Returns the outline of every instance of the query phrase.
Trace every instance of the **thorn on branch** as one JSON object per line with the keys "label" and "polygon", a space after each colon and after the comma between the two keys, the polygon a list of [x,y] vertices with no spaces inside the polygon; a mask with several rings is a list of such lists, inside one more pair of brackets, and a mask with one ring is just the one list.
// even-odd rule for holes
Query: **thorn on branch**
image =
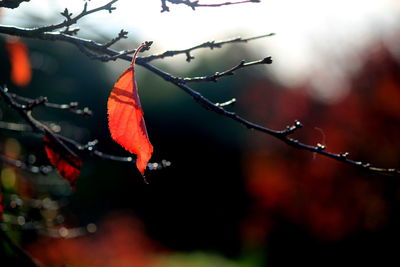
{"label": "thorn on branch", "polygon": [[67,28],[63,31],[61,32],[64,34],[74,36],[72,35],[77,35],[77,33],[78,33],[80,29],[79,27],[72,28],[70,29],[69,27],[65,27]]}
{"label": "thorn on branch", "polygon": [[271,57],[270,56],[265,58],[262,60],[262,63],[267,64],[272,64],[272,62],[273,62]]}
{"label": "thorn on branch", "polygon": [[303,125],[300,121],[296,120],[295,120],[294,124],[290,126],[287,126],[287,128],[285,130],[281,131],[281,133],[284,137],[285,136],[292,134],[299,129],[303,127]]}
{"label": "thorn on branch", "polygon": [[317,147],[318,150],[325,150],[326,148],[326,146],[322,144],[318,143],[316,147]]}
{"label": "thorn on branch", "polygon": [[186,55],[186,61],[188,62],[192,62],[190,61],[196,58],[189,53],[191,52],[187,52],[185,53]]}
{"label": "thorn on branch", "polygon": [[119,35],[108,42],[104,44],[103,45],[104,48],[107,48],[111,46],[117,42],[122,39],[125,39],[129,36],[126,35],[128,35],[128,31],[126,31],[122,29],[121,30],[118,34]]}
{"label": "thorn on branch", "polygon": [[340,157],[346,159],[348,158],[349,154],[349,152],[345,152],[341,154],[340,153]]}

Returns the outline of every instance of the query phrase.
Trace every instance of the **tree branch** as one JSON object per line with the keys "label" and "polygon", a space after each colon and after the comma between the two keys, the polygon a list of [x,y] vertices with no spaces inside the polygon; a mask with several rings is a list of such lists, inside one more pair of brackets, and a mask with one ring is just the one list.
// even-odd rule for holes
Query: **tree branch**
{"label": "tree branch", "polygon": [[49,32],[66,27],[68,28],[70,26],[77,23],[79,19],[80,19],[90,14],[104,10],[109,11],[109,14],[110,13],[117,8],[112,6],[112,5],[119,0],[112,0],[106,4],[97,8],[92,9],[87,11],[87,7],[88,3],[86,2],[83,9],[80,14],[74,17],[72,17],[72,13],[69,13],[68,9],[66,7],[65,10],[60,14],[66,18],[63,22],[56,24],[48,26],[41,27],[33,29],[32,28],[33,32]]}
{"label": "tree branch", "polygon": [[[95,148],[98,143],[98,140],[91,141],[86,144],[82,144],[59,134],[54,133],[47,128],[47,126],[32,117],[31,113],[32,109],[38,106],[38,105],[29,106],[16,102],[14,97],[28,101],[32,99],[18,96],[8,92],[7,89],[0,86],[0,95],[10,107],[17,111],[33,130],[42,134],[50,134],[54,136],[54,141],[69,151],[71,149],[65,144],[68,144],[78,151],[84,152],[90,155],[93,155],[99,158],[115,161],[131,163],[136,163],[136,159],[130,156],[126,157],[117,156],[105,153]],[[17,160],[12,160],[0,155],[0,160],[6,163],[31,172],[41,167],[30,167]],[[148,170],[159,170],[171,166],[170,162],[166,160],[163,160],[159,163],[155,162],[147,164]],[[23,128],[20,128],[21,131],[27,131]],[[51,104],[55,106],[59,104]],[[32,172],[36,174],[40,172]],[[16,128],[11,130],[17,130]]]}
{"label": "tree branch", "polygon": [[150,64],[146,63],[140,64],[147,69],[158,75],[168,82],[172,82],[205,108],[218,114],[231,119],[243,125],[249,129],[253,129],[274,137],[280,140],[288,145],[301,150],[304,150],[316,153],[346,164],[374,173],[380,174],[400,176],[400,170],[393,168],[382,168],[373,166],[369,163],[348,159],[349,152],[346,152],[338,154],[326,151],[325,152],[326,147],[319,144],[315,145],[316,146],[305,144],[295,139],[288,137],[303,126],[300,121],[295,121],[293,125],[289,126],[283,130],[273,130],[262,126],[247,120],[232,112],[225,110],[221,104],[215,104],[207,98],[202,95],[198,92],[194,90],[182,83],[177,83],[174,77]]}
{"label": "tree branch", "polygon": [[246,63],[243,59],[240,63],[233,67],[225,71],[221,72],[216,72],[215,74],[207,76],[197,77],[191,77],[177,78],[176,82],[180,83],[201,82],[216,82],[221,78],[226,76],[230,76],[234,75],[235,71],[244,68],[256,65],[265,64],[272,64],[272,60],[270,56],[260,60],[249,62]]}
{"label": "tree branch", "polygon": [[[159,76],[165,80],[174,84],[186,93],[190,95],[193,99],[205,108],[221,115],[229,118],[247,127],[247,128],[256,130],[272,136],[295,148],[316,153],[361,169],[374,173],[400,176],[400,170],[392,168],[383,168],[375,167],[368,163],[352,160],[348,158],[348,152],[337,154],[331,152],[327,152],[324,147],[317,144],[315,146],[302,143],[295,139],[288,137],[302,126],[300,122],[295,122],[292,126],[288,126],[286,130],[273,130],[249,121],[239,116],[233,112],[226,111],[222,105],[214,103],[183,83],[176,77],[168,73],[163,71],[148,63],[152,60],[173,56],[179,54],[185,54],[191,59],[190,52],[196,49],[203,48],[218,48],[225,44],[232,43],[245,42],[273,35],[274,34],[268,34],[245,39],[237,38],[224,41],[215,42],[215,41],[208,42],[183,50],[168,51],[161,54],[145,57],[137,58],[136,64],[140,65]],[[17,27],[5,26],[0,26],[0,33],[2,33],[24,37],[40,39],[44,40],[61,41],[72,43],[78,47],[81,46],[104,55],[113,56],[117,56],[122,59],[131,62],[132,57],[127,55],[121,55],[119,52],[93,41],[68,35],[58,32],[52,32],[36,33],[29,29],[25,29]]]}
{"label": "tree branch", "polygon": [[269,37],[275,35],[274,33],[268,33],[270,34],[266,34],[247,38],[238,37],[226,40],[218,41],[209,41],[192,47],[187,49],[179,50],[171,50],[160,54],[147,56],[148,57],[143,57],[139,58],[141,62],[142,61],[149,62],[156,59],[162,59],[166,57],[172,57],[176,55],[183,54],[187,55],[186,56],[186,61],[190,62],[194,58],[191,54],[192,51],[203,48],[208,48],[212,49],[216,48],[220,48],[224,45],[234,43],[246,43],[253,40]]}
{"label": "tree branch", "polygon": [[30,110],[38,106],[42,106],[55,109],[65,110],[73,113],[78,115],[91,116],[93,112],[87,107],[82,108],[84,109],[78,109],[78,102],[71,102],[68,104],[60,104],[52,103],[48,102],[48,101],[47,97],[41,97],[34,99],[20,96],[13,93],[8,93],[12,98],[18,101],[23,102],[26,107],[27,110]]}
{"label": "tree branch", "polygon": [[181,4],[185,5],[189,7],[193,10],[198,7],[219,7],[223,6],[239,4],[250,3],[258,3],[262,1],[260,0],[241,0],[233,2],[227,2],[212,4],[203,4],[198,0],[193,1],[189,0],[161,0],[161,4],[162,8],[161,12],[170,11],[169,7],[167,6],[167,2],[171,3],[172,4]]}

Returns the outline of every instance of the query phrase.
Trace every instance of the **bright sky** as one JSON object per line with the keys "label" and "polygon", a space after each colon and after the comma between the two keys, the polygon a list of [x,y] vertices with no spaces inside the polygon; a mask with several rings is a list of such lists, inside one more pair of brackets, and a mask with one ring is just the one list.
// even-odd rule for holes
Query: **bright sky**
{"label": "bright sky", "polygon": [[[273,32],[278,35],[255,43],[255,58],[270,55],[274,58],[274,64],[268,67],[274,71],[278,80],[289,85],[294,85],[308,79],[312,73],[321,72],[321,76],[312,78],[312,83],[322,98],[338,98],[346,89],[344,73],[356,70],[360,63],[357,54],[369,41],[378,36],[384,38],[394,27],[400,28],[400,10],[400,1],[396,0],[263,0],[259,3],[252,3],[212,8],[198,8],[195,12],[183,5],[170,5],[170,12],[161,13],[161,0],[119,0],[115,5],[118,9],[111,14],[105,11],[88,16],[80,25],[91,25],[91,30],[114,35],[121,29],[127,30],[133,35],[138,35],[141,40],[153,40],[155,44],[152,49],[160,51],[174,49],[186,48],[209,40],[230,38],[238,36],[246,37]],[[54,17],[55,11],[62,11],[66,6],[76,15],[82,8],[84,0],[32,0],[28,3],[22,3],[22,8],[15,10],[7,10],[3,23],[14,23],[24,27],[22,18],[26,18],[26,13],[33,14],[39,18],[50,19],[53,23],[60,21],[61,17]],[[101,0],[90,0],[88,8],[99,6],[108,1]],[[204,0],[200,3],[226,2],[215,0]],[[329,69],[328,73],[322,69]]]}

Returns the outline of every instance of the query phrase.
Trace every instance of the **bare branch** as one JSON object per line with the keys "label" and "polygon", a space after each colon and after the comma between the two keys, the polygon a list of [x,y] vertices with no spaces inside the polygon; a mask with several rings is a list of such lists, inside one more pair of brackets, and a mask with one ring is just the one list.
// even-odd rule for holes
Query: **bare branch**
{"label": "bare branch", "polygon": [[29,98],[20,96],[13,93],[9,93],[9,96],[18,101],[23,102],[26,107],[27,110],[31,110],[36,107],[38,106],[42,106],[55,109],[59,109],[68,111],[78,115],[91,116],[93,112],[87,107],[82,108],[84,109],[78,109],[78,102],[71,102],[68,104],[62,104],[50,103],[46,97],[40,97],[36,99]]}
{"label": "bare branch", "polygon": [[219,7],[223,6],[239,4],[250,3],[258,3],[262,1],[260,0],[241,0],[233,2],[227,2],[212,4],[203,4],[198,0],[193,1],[189,0],[161,0],[162,9],[161,12],[170,11],[169,8],[166,3],[168,2],[172,4],[181,4],[185,5],[189,7],[193,10],[198,7]]}
{"label": "bare branch", "polygon": [[216,82],[222,77],[234,75],[235,71],[244,68],[256,65],[265,64],[272,64],[272,60],[270,56],[260,60],[249,62],[246,63],[243,59],[240,63],[233,67],[225,71],[221,72],[216,72],[215,74],[208,76],[197,77],[193,77],[177,78],[177,82],[180,83],[201,82],[207,82],[209,81]]}
{"label": "bare branch", "polygon": [[[68,42],[78,47],[83,53],[91,58],[103,61],[101,56],[111,56],[131,61],[132,58],[121,52],[112,49],[106,46],[109,43],[101,44],[94,41],[65,34],[61,32],[35,32],[35,30],[12,26],[0,25],[0,33],[16,36],[43,40]],[[166,57],[170,57],[181,54],[186,54],[188,62],[189,61],[194,58],[189,54],[194,50],[202,48],[208,48],[212,49],[216,48],[220,48],[224,45],[232,43],[246,43],[250,41],[275,35],[273,33],[268,33],[270,34],[261,35],[248,38],[243,38],[239,37],[227,40],[206,42],[190,48],[182,50],[171,50],[160,54],[137,58],[136,63],[140,64],[142,62],[149,62],[156,59],[161,59]]]}
{"label": "bare branch", "polygon": [[246,43],[250,41],[263,38],[268,37],[275,35],[274,33],[268,33],[270,34],[266,34],[252,37],[248,38],[243,38],[239,37],[230,39],[229,40],[215,41],[209,41],[192,47],[187,49],[179,50],[171,50],[160,54],[148,56],[146,57],[141,57],[140,60],[142,60],[146,62],[149,62],[156,59],[162,59],[166,57],[172,57],[176,55],[182,54],[186,54],[186,61],[190,62],[194,57],[190,55],[192,51],[203,48],[208,48],[212,49],[216,48],[220,48],[224,45],[234,43]]}
{"label": "bare branch", "polygon": [[[68,144],[78,151],[85,152],[91,155],[104,159],[115,161],[132,163],[136,164],[136,159],[132,157],[125,157],[117,156],[105,153],[96,149],[96,146],[98,143],[97,139],[86,144],[82,144],[59,134],[54,133],[45,125],[32,117],[31,112],[27,105],[21,104],[15,101],[14,97],[12,97],[16,95],[8,92],[7,89],[0,86],[0,95],[5,101],[8,104],[15,110],[17,111],[33,130],[42,134],[49,134],[53,137],[55,142],[59,145],[70,151],[70,147],[65,144]],[[148,163],[149,170],[159,170],[166,167],[168,167],[172,164],[168,161],[162,159],[161,163]],[[0,159],[4,162],[12,165],[17,167],[24,166],[23,163],[18,161],[8,161],[4,159]],[[24,98],[18,96],[18,98],[27,100],[29,98]],[[24,167],[20,168],[25,169]]]}
{"label": "bare branch", "polygon": [[117,8],[112,6],[114,3],[118,1],[119,0],[113,0],[100,7],[89,10],[87,8],[87,1],[84,5],[84,7],[80,14],[74,17],[72,17],[73,14],[69,12],[67,8],[62,12],[60,14],[66,18],[62,23],[41,27],[33,29],[32,28],[33,32],[49,32],[66,27],[68,27],[78,22],[79,19],[83,18],[83,17],[96,12],[104,10],[108,11],[110,13]]}
{"label": "bare branch", "polygon": [[103,45],[105,47],[109,47],[116,43],[117,42],[122,39],[126,39],[128,34],[128,32],[122,29],[121,30],[118,34],[119,35]]}
{"label": "bare branch", "polygon": [[[218,48],[225,44],[231,43],[244,42],[273,35],[274,34],[268,34],[245,39],[238,38],[217,42],[213,41],[204,43],[184,50],[168,51],[162,54],[145,57],[137,58],[136,64],[140,65],[159,76],[165,80],[174,84],[192,97],[197,102],[205,108],[221,115],[229,118],[247,127],[247,128],[256,130],[272,136],[295,148],[316,153],[333,159],[362,169],[374,173],[400,176],[400,170],[392,168],[383,168],[375,167],[368,163],[348,159],[347,152],[339,154],[328,152],[317,145],[315,146],[305,144],[287,136],[291,134],[299,128],[297,123],[284,130],[273,130],[249,121],[237,115],[236,113],[227,111],[221,106],[214,103],[183,83],[179,82],[179,78],[161,70],[150,64],[148,62],[155,59],[159,59],[180,54],[185,54],[190,55],[191,51],[201,48]],[[56,40],[72,43],[78,47],[82,46],[92,51],[96,51],[105,55],[114,56],[131,62],[132,57],[127,55],[118,55],[121,53],[96,42],[57,32],[45,33],[34,33],[32,30],[9,26],[0,26],[0,33],[32,38],[55,41]]]}
{"label": "bare branch", "polygon": [[379,174],[400,176],[400,170],[392,168],[383,168],[375,167],[368,163],[352,160],[348,158],[348,152],[338,154],[326,151],[325,152],[325,147],[318,144],[314,146],[302,143],[295,139],[288,137],[303,126],[298,120],[292,126],[288,126],[285,130],[273,130],[262,126],[247,120],[232,112],[225,110],[223,106],[214,103],[193,89],[182,83],[177,83],[171,75],[147,63],[141,63],[141,65],[161,77],[165,80],[173,83],[180,88],[186,93],[190,95],[193,99],[205,108],[218,114],[231,119],[243,125],[249,129],[253,129],[272,136],[282,141],[288,145],[298,149],[313,152],[347,164],[370,172]]}

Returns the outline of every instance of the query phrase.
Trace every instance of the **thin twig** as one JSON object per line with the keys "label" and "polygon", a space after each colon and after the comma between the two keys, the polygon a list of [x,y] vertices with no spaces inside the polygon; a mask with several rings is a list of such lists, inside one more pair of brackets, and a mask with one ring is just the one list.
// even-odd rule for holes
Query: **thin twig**
{"label": "thin twig", "polygon": [[105,47],[109,47],[116,43],[117,42],[122,39],[126,39],[128,34],[128,32],[122,29],[121,30],[118,34],[117,37],[114,38],[108,42],[103,45]]}
{"label": "thin twig", "polygon": [[216,82],[222,77],[234,75],[235,71],[244,68],[256,65],[265,64],[272,64],[272,60],[270,56],[260,60],[249,62],[246,63],[243,59],[240,63],[233,67],[225,71],[221,72],[216,72],[215,74],[207,76],[197,77],[191,77],[177,78],[177,82],[180,83],[201,82]]}
{"label": "thin twig", "polygon": [[119,0],[112,0],[106,4],[97,8],[91,9],[92,10],[87,10],[87,1],[84,5],[84,7],[80,14],[74,17],[72,17],[72,13],[69,13],[68,9],[66,7],[65,10],[60,14],[66,18],[63,22],[56,24],[48,26],[41,27],[33,29],[32,28],[33,32],[49,32],[66,27],[68,27],[78,22],[78,20],[90,14],[104,10],[111,12],[116,9],[116,8],[112,6],[112,5]]}
{"label": "thin twig", "polygon": [[27,109],[31,109],[37,106],[42,106],[55,109],[67,110],[68,111],[78,115],[91,116],[93,112],[87,107],[82,108],[84,109],[79,109],[78,106],[78,102],[71,102],[68,104],[60,104],[52,103],[48,102],[48,101],[47,97],[41,97],[34,99],[20,96],[13,93],[9,93],[9,94],[12,98],[25,104]]}
{"label": "thin twig", "polygon": [[[89,155],[93,155],[99,158],[115,161],[121,162],[136,163],[136,159],[130,156],[126,157],[118,156],[109,154],[96,149],[98,142],[97,140],[91,141],[86,144],[82,144],[76,141],[66,137],[59,134],[54,133],[49,130],[47,126],[35,119],[33,117],[31,113],[32,109],[37,106],[31,106],[29,110],[28,105],[21,104],[15,101],[13,97],[16,94],[9,93],[6,88],[0,87],[0,95],[5,101],[9,105],[15,110],[17,111],[33,130],[42,134],[49,134],[53,136],[53,140],[66,149],[66,150],[71,151],[70,147],[65,144],[68,144],[74,148],[75,150],[88,153]],[[172,164],[167,160],[163,160],[159,163],[156,162],[148,163],[148,170],[159,170],[166,167],[168,167]],[[13,161],[7,161],[5,157],[4,159],[0,159],[4,162],[17,167],[19,166],[23,166],[23,162]],[[70,153],[74,153],[73,151]],[[25,98],[19,97],[25,99]]]}
{"label": "thin twig", "polygon": [[249,3],[258,3],[262,1],[260,0],[243,0],[232,2],[227,2],[211,4],[203,4],[198,0],[193,1],[189,0],[161,0],[162,9],[161,12],[170,11],[168,6],[167,6],[166,2],[168,2],[172,4],[183,4],[195,10],[195,8],[200,7],[219,7],[223,6],[240,4]]}
{"label": "thin twig", "polygon": [[[274,33],[270,33],[268,34],[260,35],[248,38],[246,38],[238,37],[226,40],[218,41],[210,41],[194,46],[193,47],[181,50],[171,50],[164,52],[160,54],[147,56],[148,57],[142,57],[141,56],[140,61],[149,62],[156,59],[162,59],[166,57],[172,57],[180,54],[184,54],[186,55],[186,59],[189,63],[194,58],[191,54],[192,51],[203,48],[208,48],[212,49],[217,48],[221,48],[223,45],[235,43],[247,43],[247,42],[263,38],[269,37],[275,35]],[[1,33],[1,28],[0,31]]]}
{"label": "thin twig", "polygon": [[[94,41],[62,33],[63,32],[36,32],[33,30],[14,26],[0,25],[0,33],[16,36],[43,40],[68,42],[78,47],[85,54],[90,57],[88,51],[92,53],[95,52],[100,55],[113,56],[117,56],[121,59],[131,61],[131,57],[118,51],[112,49]],[[170,57],[181,54],[186,54],[189,61],[194,58],[190,54],[192,51],[203,48],[208,48],[212,49],[216,48],[220,48],[224,45],[234,43],[246,43],[253,40],[269,37],[274,35],[274,33],[268,33],[270,34],[261,35],[248,38],[243,38],[239,37],[220,41],[209,41],[184,50],[171,50],[160,54],[143,57],[139,57],[135,60],[138,65],[142,62],[149,62],[156,59],[162,59],[166,57]],[[98,55],[93,57],[93,59],[101,59]]]}

